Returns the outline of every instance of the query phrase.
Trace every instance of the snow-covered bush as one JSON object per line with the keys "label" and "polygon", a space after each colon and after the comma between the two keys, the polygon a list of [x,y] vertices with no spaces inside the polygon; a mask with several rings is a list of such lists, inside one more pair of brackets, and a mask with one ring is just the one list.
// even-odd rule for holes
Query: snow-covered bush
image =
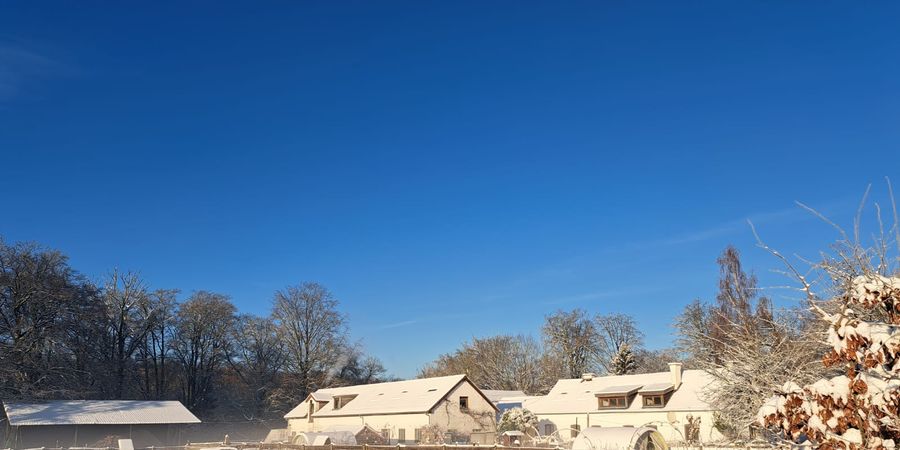
{"label": "snow-covered bush", "polygon": [[832,311],[813,307],[828,324],[827,341],[831,348],[822,360],[826,366],[843,368],[844,375],[818,381],[803,387],[789,382],[759,410],[758,419],[760,423],[785,438],[795,442],[809,441],[820,448],[830,449],[893,448],[900,446],[900,277],[889,277],[869,272],[849,279],[844,285],[844,293],[834,299]]}
{"label": "snow-covered bush", "polygon": [[519,431],[527,433],[530,430],[535,430],[538,423],[538,419],[536,415],[527,409],[517,407],[506,410],[501,416],[498,426],[498,431],[502,433],[506,431]]}

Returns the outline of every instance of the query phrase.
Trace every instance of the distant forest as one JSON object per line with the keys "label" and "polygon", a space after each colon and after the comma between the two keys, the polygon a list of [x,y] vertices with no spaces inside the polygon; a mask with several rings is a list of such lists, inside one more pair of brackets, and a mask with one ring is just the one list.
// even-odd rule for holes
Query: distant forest
{"label": "distant forest", "polygon": [[360,345],[349,341],[347,317],[338,311],[338,302],[324,286],[311,282],[288,287],[273,293],[271,314],[264,317],[239,313],[226,294],[197,290],[181,302],[177,300],[178,290],[153,287],[137,273],[113,270],[96,283],[69,265],[66,255],[33,243],[7,243],[0,238],[0,386],[2,399],[116,399],[179,400],[204,419],[239,420],[260,420],[279,417],[304,399],[309,392],[322,387],[384,381],[386,371],[379,360],[366,354]]}

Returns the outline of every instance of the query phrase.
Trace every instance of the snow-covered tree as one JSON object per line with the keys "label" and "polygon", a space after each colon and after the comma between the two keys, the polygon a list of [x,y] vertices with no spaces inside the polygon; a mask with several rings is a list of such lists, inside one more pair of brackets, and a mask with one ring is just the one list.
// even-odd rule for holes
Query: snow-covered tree
{"label": "snow-covered tree", "polygon": [[619,350],[613,358],[610,365],[611,373],[614,375],[625,375],[635,373],[638,367],[634,353],[631,351],[630,346],[626,343],[621,346]]}
{"label": "snow-covered tree", "polygon": [[502,414],[497,428],[499,432],[510,431],[519,431],[526,433],[530,430],[535,430],[538,423],[538,419],[536,415],[527,409],[521,408],[512,408],[507,410]]}
{"label": "snow-covered tree", "polygon": [[[809,301],[810,309],[820,318],[824,328],[822,335],[827,346],[822,362],[835,372],[801,387],[799,382],[788,382],[759,409],[758,422],[784,439],[795,442],[808,442],[819,449],[894,449],[900,447],[900,218],[888,180],[894,223],[886,234],[880,209],[876,203],[877,223],[881,231],[870,248],[860,243],[861,213],[865,204],[860,204],[852,236],[830,221],[825,220],[839,230],[842,238],[814,269],[813,274],[801,274],[784,256],[762,245],[785,263],[788,273],[798,280]],[[820,295],[814,291],[824,280],[829,295]],[[896,245],[896,253],[890,249]]]}
{"label": "snow-covered tree", "polygon": [[894,448],[900,444],[900,277],[888,277],[876,274],[856,276],[848,285],[845,294],[837,299],[838,311],[829,314],[822,308],[817,309],[829,325],[827,340],[832,347],[822,361],[829,366],[841,366],[846,374],[801,387],[793,383],[786,384],[781,393],[771,398],[759,411],[759,421],[792,441],[808,440],[822,448],[856,449],[861,448]]}

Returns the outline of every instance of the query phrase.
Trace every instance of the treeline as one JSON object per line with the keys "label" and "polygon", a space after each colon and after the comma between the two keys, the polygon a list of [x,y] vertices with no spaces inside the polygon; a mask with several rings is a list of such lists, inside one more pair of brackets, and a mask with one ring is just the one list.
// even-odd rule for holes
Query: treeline
{"label": "treeline", "polygon": [[179,302],[177,289],[153,289],[137,273],[114,271],[97,283],[70,267],[67,257],[60,252],[31,243],[7,244],[0,238],[0,393],[3,399],[178,399],[194,412],[208,418],[253,420],[279,417],[306,397],[307,393],[322,387],[383,381],[386,372],[379,360],[366,354],[359,344],[349,341],[347,317],[338,311],[338,302],[326,288],[316,283],[304,283],[275,292],[270,316],[239,314],[227,295],[199,290]]}
{"label": "treeline", "polygon": [[463,373],[467,374],[474,383],[483,389],[520,390],[530,394],[545,394],[560,378],[576,378],[587,372],[618,375],[669,370],[667,363],[683,359],[674,349],[648,351],[643,344],[644,335],[638,328],[633,318],[625,314],[590,315],[581,308],[568,311],[558,311],[545,317],[539,340],[529,335],[502,335],[473,339],[451,353],[443,354],[420,370],[419,377],[427,377]]}
{"label": "treeline", "polygon": [[576,378],[587,372],[615,375],[667,371],[669,362],[682,362],[685,367],[705,370],[718,379],[717,388],[709,391],[705,398],[717,411],[715,426],[728,436],[746,436],[763,401],[785,382],[791,380],[809,381],[823,375],[820,361],[822,326],[812,318],[804,303],[777,311],[769,299],[760,295],[756,277],[743,269],[738,251],[729,245],[717,260],[720,269],[719,290],[714,301],[695,300],[687,305],[674,322],[676,338],[673,348],[653,351],[643,348],[643,334],[632,317],[622,314],[590,315],[583,310],[559,311],[546,317],[538,339],[525,335],[514,336],[504,335],[474,339],[453,352],[442,355],[419,371],[419,377],[466,372],[478,386],[486,389],[521,390],[529,394],[544,394],[560,378]]}

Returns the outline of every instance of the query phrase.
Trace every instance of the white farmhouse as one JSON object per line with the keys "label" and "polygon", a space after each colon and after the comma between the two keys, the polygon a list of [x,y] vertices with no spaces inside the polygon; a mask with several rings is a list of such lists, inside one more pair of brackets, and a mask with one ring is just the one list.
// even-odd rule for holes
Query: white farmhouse
{"label": "white farmhouse", "polygon": [[495,416],[497,410],[493,403],[464,375],[451,376],[334,388],[321,389],[310,394],[305,401],[285,415],[288,422],[288,431],[293,437],[303,433],[324,433],[349,426],[367,426],[381,433],[385,441],[392,443],[421,442],[431,440],[434,433],[449,433],[454,441],[466,441],[474,433],[493,433],[496,427]]}
{"label": "white farmhouse", "polygon": [[699,434],[692,436],[705,443],[722,437],[713,426],[713,410],[703,399],[703,390],[714,380],[702,370],[682,370],[681,363],[670,363],[670,372],[615,376],[596,376],[587,373],[579,379],[560,379],[546,396],[529,398],[521,405],[539,417],[538,431],[543,435],[554,435],[564,442],[574,439],[582,429],[589,427],[653,426],[669,441],[684,441],[689,418],[695,421],[699,418]]}

